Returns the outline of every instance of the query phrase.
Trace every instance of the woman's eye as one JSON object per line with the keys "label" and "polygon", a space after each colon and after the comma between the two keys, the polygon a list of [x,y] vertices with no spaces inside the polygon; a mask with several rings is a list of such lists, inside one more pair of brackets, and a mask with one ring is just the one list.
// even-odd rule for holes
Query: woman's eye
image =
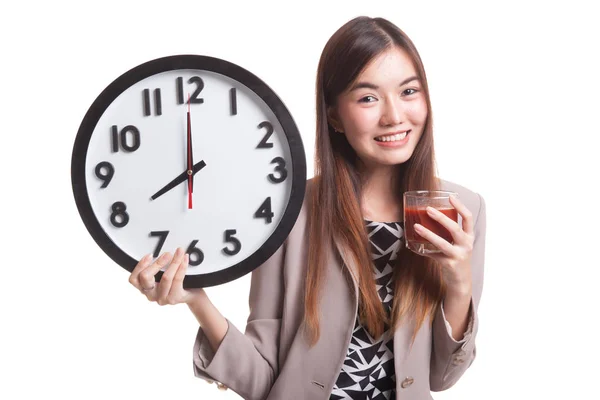
{"label": "woman's eye", "polygon": [[[407,95],[410,95],[415,93],[419,91],[415,89],[406,89],[403,93]],[[410,93],[406,93],[410,91],[411,91],[413,92]]]}
{"label": "woman's eye", "polygon": [[368,99],[372,99],[374,102],[375,98],[372,96],[366,96],[362,98],[358,101],[360,102],[363,102],[368,103],[373,102],[368,100]]}

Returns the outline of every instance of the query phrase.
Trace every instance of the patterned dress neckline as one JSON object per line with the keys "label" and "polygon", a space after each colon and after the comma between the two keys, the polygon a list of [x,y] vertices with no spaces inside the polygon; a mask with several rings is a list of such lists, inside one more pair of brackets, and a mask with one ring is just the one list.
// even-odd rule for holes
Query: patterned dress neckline
{"label": "patterned dress neckline", "polygon": [[[394,365],[393,333],[387,324],[384,333],[379,339],[374,339],[361,324],[357,314],[355,321],[352,338],[339,374],[330,396],[330,400],[347,399],[359,399],[386,400],[395,399],[395,384],[396,380]],[[374,267],[373,271],[378,294],[389,317],[393,301],[393,276],[390,261],[394,260],[403,243],[404,227],[403,222],[380,222],[364,219],[368,233]]]}

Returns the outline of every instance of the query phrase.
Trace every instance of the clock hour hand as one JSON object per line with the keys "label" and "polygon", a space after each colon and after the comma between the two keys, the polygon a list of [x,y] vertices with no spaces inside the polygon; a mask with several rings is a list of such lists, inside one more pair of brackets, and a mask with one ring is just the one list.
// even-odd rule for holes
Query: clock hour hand
{"label": "clock hour hand", "polygon": [[[184,182],[188,179],[189,174],[187,169],[166,185],[152,196],[151,199],[154,200],[161,196],[178,185]],[[192,175],[194,175],[199,171],[207,165],[203,160],[193,165]]]}

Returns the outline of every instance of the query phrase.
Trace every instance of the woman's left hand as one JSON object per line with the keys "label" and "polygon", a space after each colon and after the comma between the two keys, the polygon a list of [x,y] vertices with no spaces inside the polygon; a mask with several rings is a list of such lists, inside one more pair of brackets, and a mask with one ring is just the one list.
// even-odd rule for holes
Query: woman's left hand
{"label": "woman's left hand", "polygon": [[462,227],[456,222],[441,212],[431,207],[427,208],[429,216],[438,222],[443,226],[451,233],[454,243],[452,244],[421,225],[415,223],[415,231],[441,251],[441,253],[425,254],[439,263],[443,268],[443,275],[447,286],[447,290],[451,292],[462,293],[471,293],[471,259],[474,241],[474,226],[472,214],[460,200],[454,197],[450,196],[450,203],[462,217]]}

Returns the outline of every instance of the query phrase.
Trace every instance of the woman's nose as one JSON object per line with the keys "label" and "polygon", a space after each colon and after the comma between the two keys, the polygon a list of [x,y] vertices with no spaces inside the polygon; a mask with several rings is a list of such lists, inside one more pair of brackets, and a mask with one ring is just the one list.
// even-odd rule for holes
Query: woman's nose
{"label": "woman's nose", "polygon": [[381,121],[382,125],[397,125],[401,123],[403,114],[402,107],[400,100],[396,99],[390,98],[386,99],[382,110]]}

